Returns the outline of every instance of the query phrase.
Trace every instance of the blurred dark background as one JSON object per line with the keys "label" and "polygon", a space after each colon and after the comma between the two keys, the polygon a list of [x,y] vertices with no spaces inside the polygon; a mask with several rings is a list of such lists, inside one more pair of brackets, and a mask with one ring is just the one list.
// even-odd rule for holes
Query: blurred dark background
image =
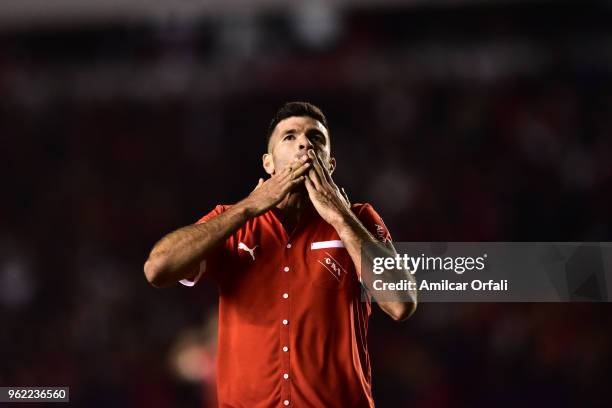
{"label": "blurred dark background", "polygon": [[[396,241],[612,241],[612,6],[610,2],[498,1],[343,1],[287,4],[275,1],[151,2],[26,1],[0,4],[0,129],[3,175],[0,217],[0,386],[70,386],[72,405],[95,407],[208,407],[213,399],[216,289],[205,286],[159,290],[147,285],[141,268],[152,246],[163,234],[198,219],[218,203],[233,203],[246,196],[263,174],[259,160],[265,148],[265,128],[277,108],[287,100],[306,100],[321,106],[330,121],[333,151],[339,162],[335,177],[354,202],[371,202],[383,217]],[[399,325],[375,309],[369,336],[377,407],[610,406],[607,386],[611,378],[612,308],[607,304],[428,304],[422,304],[411,320]]]}

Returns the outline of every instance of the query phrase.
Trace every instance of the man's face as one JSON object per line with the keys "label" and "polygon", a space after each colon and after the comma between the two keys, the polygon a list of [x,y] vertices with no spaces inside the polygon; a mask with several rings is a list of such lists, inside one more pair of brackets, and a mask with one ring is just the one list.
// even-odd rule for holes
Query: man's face
{"label": "man's face", "polygon": [[330,141],[328,132],[321,122],[308,116],[298,116],[287,118],[279,122],[276,126],[271,136],[268,146],[268,153],[263,155],[263,165],[267,173],[271,175],[281,170],[296,159],[307,154],[308,149],[313,149],[325,167],[332,173],[335,167],[335,159],[330,156]]}

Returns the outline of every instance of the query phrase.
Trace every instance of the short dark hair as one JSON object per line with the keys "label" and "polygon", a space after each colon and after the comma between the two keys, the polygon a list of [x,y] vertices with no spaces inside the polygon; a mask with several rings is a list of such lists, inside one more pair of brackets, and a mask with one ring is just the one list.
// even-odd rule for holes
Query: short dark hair
{"label": "short dark hair", "polygon": [[329,135],[329,129],[327,120],[320,108],[310,103],[296,101],[298,102],[287,102],[278,110],[269,125],[267,132],[266,145],[269,145],[270,139],[278,123],[285,119],[292,117],[306,116],[314,119],[320,122],[327,130]]}

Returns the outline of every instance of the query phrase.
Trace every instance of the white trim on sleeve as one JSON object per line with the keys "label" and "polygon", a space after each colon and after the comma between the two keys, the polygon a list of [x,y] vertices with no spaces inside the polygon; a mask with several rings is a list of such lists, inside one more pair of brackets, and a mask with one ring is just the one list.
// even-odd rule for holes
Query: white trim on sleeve
{"label": "white trim on sleeve", "polygon": [[199,270],[199,271],[194,280],[184,279],[180,280],[179,282],[183,285],[189,287],[193,287],[199,280],[206,269],[206,260],[204,260],[200,263]]}

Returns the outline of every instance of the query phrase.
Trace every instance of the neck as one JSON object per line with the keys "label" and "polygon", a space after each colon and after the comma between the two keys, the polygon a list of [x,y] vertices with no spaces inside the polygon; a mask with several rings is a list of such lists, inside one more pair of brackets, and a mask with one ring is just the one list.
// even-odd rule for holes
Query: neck
{"label": "neck", "polygon": [[301,189],[297,189],[288,194],[276,207],[281,214],[285,217],[292,218],[298,218],[311,204],[306,191]]}
{"label": "neck", "polygon": [[287,195],[287,197],[276,206],[275,211],[287,234],[291,235],[297,226],[304,213],[312,210],[312,205],[308,196],[306,189],[299,187]]}

